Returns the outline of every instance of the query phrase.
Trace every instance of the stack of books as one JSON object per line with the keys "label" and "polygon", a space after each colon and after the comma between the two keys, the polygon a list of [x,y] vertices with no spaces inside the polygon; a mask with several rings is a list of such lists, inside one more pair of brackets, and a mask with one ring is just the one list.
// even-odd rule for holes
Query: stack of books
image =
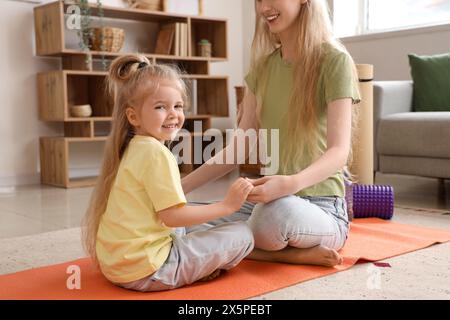
{"label": "stack of books", "polygon": [[155,54],[159,54],[181,56],[188,56],[188,28],[187,23],[181,23],[178,22],[174,23],[169,23],[162,25],[159,31],[156,44]]}

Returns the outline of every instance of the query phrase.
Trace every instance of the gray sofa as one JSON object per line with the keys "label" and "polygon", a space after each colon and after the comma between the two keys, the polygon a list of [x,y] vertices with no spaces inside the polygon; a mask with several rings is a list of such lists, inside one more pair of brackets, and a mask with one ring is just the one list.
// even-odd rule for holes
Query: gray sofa
{"label": "gray sofa", "polygon": [[450,179],[450,112],[412,112],[413,86],[412,81],[379,81],[374,83],[374,137],[375,141],[374,162],[374,172],[390,173],[438,178],[441,186],[445,186],[444,179]]}

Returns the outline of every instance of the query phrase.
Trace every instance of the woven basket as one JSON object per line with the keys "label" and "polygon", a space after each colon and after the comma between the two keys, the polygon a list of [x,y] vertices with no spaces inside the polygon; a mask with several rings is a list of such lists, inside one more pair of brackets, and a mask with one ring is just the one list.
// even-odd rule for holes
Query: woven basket
{"label": "woven basket", "polygon": [[101,28],[93,28],[91,37],[90,42],[91,40],[91,49],[95,51],[117,52],[120,51],[124,43],[125,33],[123,29],[110,27],[103,27]]}

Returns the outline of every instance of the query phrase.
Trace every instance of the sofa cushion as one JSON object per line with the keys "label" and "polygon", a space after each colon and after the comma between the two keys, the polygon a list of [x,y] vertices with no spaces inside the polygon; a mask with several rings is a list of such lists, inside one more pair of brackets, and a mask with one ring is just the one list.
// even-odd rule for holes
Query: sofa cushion
{"label": "sofa cushion", "polygon": [[399,113],[386,116],[380,120],[378,129],[376,145],[378,153],[382,155],[410,156],[421,157],[444,158],[450,158],[450,112],[410,112],[408,113]]}
{"label": "sofa cushion", "polygon": [[411,74],[414,84],[414,90],[413,107],[414,111],[422,111],[426,112],[431,111],[450,111],[450,52],[449,54],[445,54],[430,56],[420,56],[412,54],[408,55],[411,68]]}

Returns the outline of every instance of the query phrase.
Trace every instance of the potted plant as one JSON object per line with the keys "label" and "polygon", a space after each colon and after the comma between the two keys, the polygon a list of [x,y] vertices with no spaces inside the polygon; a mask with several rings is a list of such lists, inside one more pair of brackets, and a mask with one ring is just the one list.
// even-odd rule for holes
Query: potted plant
{"label": "potted plant", "polygon": [[[79,46],[81,50],[86,53],[86,65],[89,67],[92,63],[92,56],[88,53],[94,46],[94,50],[104,52],[105,50],[104,41],[104,32],[98,32],[98,29],[103,29],[103,23],[104,13],[102,4],[102,0],[97,0],[98,15],[100,23],[100,28],[92,28],[91,25],[92,20],[91,11],[88,0],[78,0],[81,15],[80,24],[80,28],[77,33],[79,40]],[[104,70],[107,68],[107,63],[104,55],[101,55],[102,66]]]}

